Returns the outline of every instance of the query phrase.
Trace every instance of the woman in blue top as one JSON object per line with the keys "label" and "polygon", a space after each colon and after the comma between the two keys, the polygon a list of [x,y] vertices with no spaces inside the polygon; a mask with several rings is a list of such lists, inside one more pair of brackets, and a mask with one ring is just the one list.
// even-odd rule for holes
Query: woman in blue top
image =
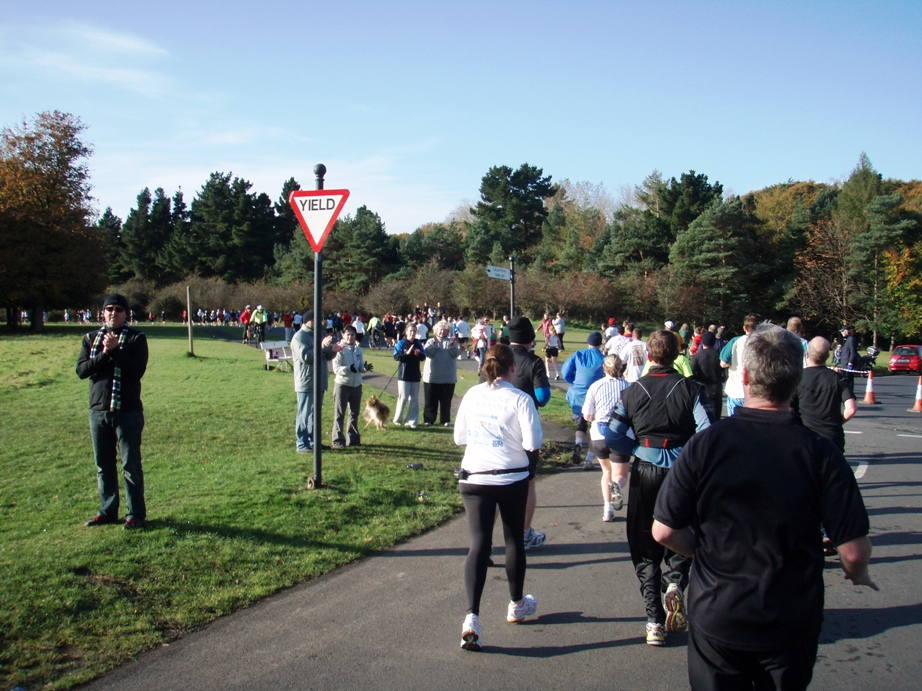
{"label": "woman in blue top", "polygon": [[[411,429],[415,429],[418,423],[419,409],[419,403],[418,399],[421,377],[420,363],[426,359],[423,343],[417,337],[417,329],[415,324],[411,323],[405,328],[405,336],[396,344],[393,355],[395,360],[399,362],[398,371],[398,396],[393,424],[398,425],[404,424]],[[407,416],[403,416],[405,407]]]}

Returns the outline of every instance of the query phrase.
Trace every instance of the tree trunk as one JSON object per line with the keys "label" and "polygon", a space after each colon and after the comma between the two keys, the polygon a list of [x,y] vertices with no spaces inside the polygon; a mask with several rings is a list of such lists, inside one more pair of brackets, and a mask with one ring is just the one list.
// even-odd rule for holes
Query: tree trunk
{"label": "tree trunk", "polygon": [[18,306],[10,306],[6,306],[7,320],[7,328],[10,330],[18,330],[20,326],[20,310]]}
{"label": "tree trunk", "polygon": [[35,304],[32,308],[32,316],[30,324],[30,330],[35,333],[42,333],[44,330],[44,321],[43,306],[39,304]]}

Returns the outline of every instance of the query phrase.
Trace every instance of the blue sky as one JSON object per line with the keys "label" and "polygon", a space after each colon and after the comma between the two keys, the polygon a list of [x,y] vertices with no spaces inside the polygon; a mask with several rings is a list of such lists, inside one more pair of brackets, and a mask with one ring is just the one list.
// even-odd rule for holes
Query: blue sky
{"label": "blue sky", "polygon": [[293,175],[305,189],[313,188],[313,165],[327,165],[327,188],[350,188],[349,214],[363,204],[380,215],[390,233],[410,232],[426,222],[442,221],[464,201],[476,202],[481,178],[491,166],[533,164],[554,178],[602,184],[614,198],[658,168],[667,178],[694,168],[738,195],[789,179],[828,182],[847,177],[864,150],[884,177],[918,180],[922,173],[922,2],[773,2],[467,1],[209,2],[53,1],[7,2],[0,23],[0,124],[10,126],[43,109],[76,113],[88,127],[85,138],[96,150],[89,163],[99,210],[109,206],[124,219],[142,188],[183,189],[188,204],[213,171],[233,172],[276,200],[283,182]]}

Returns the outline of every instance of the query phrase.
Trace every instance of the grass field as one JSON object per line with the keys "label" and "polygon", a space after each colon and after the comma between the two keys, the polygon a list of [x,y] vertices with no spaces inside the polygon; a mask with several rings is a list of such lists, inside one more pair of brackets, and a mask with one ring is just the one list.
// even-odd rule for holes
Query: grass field
{"label": "grass field", "polygon": [[[74,373],[84,327],[51,326],[44,335],[0,335],[0,410],[3,414],[0,465],[0,688],[66,688],[97,676],[149,648],[167,642],[279,590],[321,574],[439,524],[462,509],[452,471],[460,463],[461,451],[453,445],[450,429],[368,431],[360,448],[323,454],[325,489],[308,492],[305,479],[312,473],[312,456],[295,454],[293,436],[295,399],[290,375],[263,370],[263,353],[233,341],[197,335],[194,358],[188,356],[185,327],[145,325],[152,357],[143,385],[146,423],[143,450],[149,521],[145,531],[125,532],[117,524],[87,529],[82,525],[98,508],[87,411],[88,384]],[[396,365],[387,353],[377,352],[368,355],[378,371],[389,375]],[[559,395],[546,415],[565,422],[570,411]],[[469,375],[457,385],[459,395],[476,382]],[[332,405],[324,406],[324,430],[330,430]],[[423,470],[407,470],[407,463],[423,462]]]}

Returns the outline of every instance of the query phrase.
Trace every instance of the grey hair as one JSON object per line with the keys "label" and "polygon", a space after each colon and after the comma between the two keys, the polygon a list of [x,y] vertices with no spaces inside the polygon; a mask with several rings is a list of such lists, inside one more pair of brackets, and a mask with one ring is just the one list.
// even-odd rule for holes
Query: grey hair
{"label": "grey hair", "polygon": [[433,326],[433,330],[437,331],[440,329],[444,328],[451,331],[451,324],[447,321],[443,319],[438,322]]}
{"label": "grey hair", "polygon": [[748,337],[744,346],[743,367],[748,375],[750,395],[776,403],[784,403],[792,398],[802,378],[804,351],[802,342],[796,335],[777,325],[764,323],[756,327]]}

